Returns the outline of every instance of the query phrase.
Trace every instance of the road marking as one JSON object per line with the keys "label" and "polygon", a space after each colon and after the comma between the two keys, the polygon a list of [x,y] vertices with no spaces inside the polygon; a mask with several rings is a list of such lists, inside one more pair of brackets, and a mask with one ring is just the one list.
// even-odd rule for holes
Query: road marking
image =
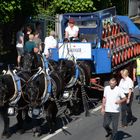
{"label": "road marking", "polygon": [[[47,135],[47,136],[41,139],[42,140],[47,140],[56,135],[62,131],[64,130],[62,129],[67,129],[69,127],[64,127],[61,129],[57,129],[59,130],[55,131],[55,133]],[[101,109],[101,105],[99,106],[98,107],[93,109],[92,111],[91,109],[91,113],[93,113]],[[81,118],[77,120],[79,121],[83,120],[81,119]]]}
{"label": "road marking", "polygon": [[69,127],[64,127],[60,129],[59,129],[52,134],[50,134],[40,140],[47,140],[56,135],[62,131],[64,130],[62,129],[67,129]]}
{"label": "road marking", "polygon": [[91,113],[93,113],[101,109],[101,105],[91,111]]}

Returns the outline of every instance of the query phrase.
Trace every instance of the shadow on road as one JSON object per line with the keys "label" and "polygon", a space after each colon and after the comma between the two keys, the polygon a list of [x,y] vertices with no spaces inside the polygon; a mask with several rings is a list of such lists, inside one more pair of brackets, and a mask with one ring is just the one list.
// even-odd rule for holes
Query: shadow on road
{"label": "shadow on road", "polygon": [[130,137],[131,137],[133,136],[123,131],[118,131],[118,140],[122,140],[126,139]]}

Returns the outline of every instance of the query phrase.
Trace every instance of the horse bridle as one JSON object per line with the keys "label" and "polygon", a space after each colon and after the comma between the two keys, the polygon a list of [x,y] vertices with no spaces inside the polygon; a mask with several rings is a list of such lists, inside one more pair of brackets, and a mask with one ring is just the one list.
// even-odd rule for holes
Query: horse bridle
{"label": "horse bridle", "polygon": [[[36,92],[35,89],[36,91],[37,87],[36,90],[34,84],[32,85],[31,86],[32,82],[34,82],[34,79],[41,74],[43,69],[40,67],[39,67],[37,72],[28,79],[21,78],[21,79],[24,84],[22,86],[22,90],[25,86],[26,91],[25,89],[25,93],[26,93],[28,94],[25,94],[29,97],[27,98],[30,99],[32,97],[27,93],[29,91],[30,88],[32,91],[32,92]],[[30,104],[30,100],[29,102],[25,97],[24,93],[22,93],[22,96],[26,103],[27,102],[29,104]],[[36,101],[39,101],[37,100],[39,97],[39,89],[36,96]]]}

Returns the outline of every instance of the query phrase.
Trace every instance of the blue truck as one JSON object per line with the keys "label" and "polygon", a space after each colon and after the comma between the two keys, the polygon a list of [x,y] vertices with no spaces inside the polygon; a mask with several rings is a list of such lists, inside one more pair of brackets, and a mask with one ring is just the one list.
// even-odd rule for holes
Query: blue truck
{"label": "blue truck", "polygon": [[[134,24],[129,17],[125,16],[120,16],[116,15],[116,10],[115,6],[110,8],[99,11],[91,13],[70,13],[62,14],[57,16],[58,21],[56,25],[56,31],[58,35],[58,41],[59,39],[58,48],[50,49],[51,55],[50,59],[53,59],[54,61],[58,61],[61,59],[71,59],[70,56],[74,56],[77,62],[78,61],[88,62],[91,68],[91,78],[90,82],[91,88],[101,90],[105,83],[109,79],[112,74],[116,74],[118,78],[119,76],[118,74],[121,68],[126,68],[130,70],[128,71],[132,71],[132,64],[136,57],[140,56],[140,44],[139,40],[140,32],[138,28]],[[65,30],[67,24],[70,17],[75,18],[76,24],[79,28],[79,38],[81,39],[85,38],[88,42],[71,42],[67,43],[63,42]]]}

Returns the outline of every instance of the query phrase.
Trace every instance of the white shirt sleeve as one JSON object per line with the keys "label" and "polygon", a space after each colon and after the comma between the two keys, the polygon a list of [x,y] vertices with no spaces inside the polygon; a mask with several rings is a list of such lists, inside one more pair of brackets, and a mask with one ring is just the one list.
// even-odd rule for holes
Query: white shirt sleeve
{"label": "white shirt sleeve", "polygon": [[56,48],[57,46],[57,41],[54,37],[50,36],[48,37],[46,37],[44,42],[45,46],[44,50],[44,54],[47,55],[49,54],[49,49],[52,48]]}
{"label": "white shirt sleeve", "polygon": [[44,43],[45,45],[44,50],[44,54],[47,55],[48,55],[49,51],[48,52],[49,44],[49,39],[50,38],[46,37]]}
{"label": "white shirt sleeve", "polygon": [[67,32],[69,31],[68,26],[65,28],[66,33]]}
{"label": "white shirt sleeve", "polygon": [[129,83],[128,87],[129,85],[129,89],[133,89],[134,85],[132,80],[130,79]]}
{"label": "white shirt sleeve", "polygon": [[126,97],[123,91],[120,87],[118,87],[120,95],[120,98],[125,98]]}
{"label": "white shirt sleeve", "polygon": [[54,41],[53,48],[55,48],[57,47],[57,40],[55,38],[54,40],[53,43]]}
{"label": "white shirt sleeve", "polygon": [[75,26],[75,31],[79,32],[77,31],[79,31],[79,27],[77,26]]}
{"label": "white shirt sleeve", "polygon": [[107,85],[104,89],[103,97],[107,97],[106,96]]}
{"label": "white shirt sleeve", "polygon": [[122,79],[121,79],[118,86],[121,87],[122,87]]}

